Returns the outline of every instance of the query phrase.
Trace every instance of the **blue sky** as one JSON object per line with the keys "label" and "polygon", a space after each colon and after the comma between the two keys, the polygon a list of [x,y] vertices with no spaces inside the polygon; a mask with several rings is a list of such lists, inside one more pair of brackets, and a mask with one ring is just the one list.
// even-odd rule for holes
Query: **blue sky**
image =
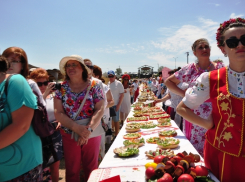
{"label": "blue sky", "polygon": [[47,69],[59,68],[59,62],[62,58],[76,53],[84,58],[90,58],[93,63],[101,67],[103,71],[114,70],[120,66],[123,72],[137,72],[139,67],[146,65],[154,66],[154,71],[157,71],[158,66],[165,66],[172,69],[175,68],[175,59],[172,57],[176,57],[176,67],[183,66],[187,63],[187,57],[185,52],[190,52],[189,62],[194,62],[196,59],[191,50],[191,46],[194,41],[199,38],[207,38],[212,46],[211,55],[211,60],[222,59],[227,66],[229,60],[224,57],[216,45],[215,36],[216,31],[220,23],[230,18],[239,16],[244,18],[245,14],[244,9],[245,5],[245,1],[239,0],[167,0],[73,0],[0,0],[0,52],[11,46],[17,46],[22,48],[26,51],[30,64]]}

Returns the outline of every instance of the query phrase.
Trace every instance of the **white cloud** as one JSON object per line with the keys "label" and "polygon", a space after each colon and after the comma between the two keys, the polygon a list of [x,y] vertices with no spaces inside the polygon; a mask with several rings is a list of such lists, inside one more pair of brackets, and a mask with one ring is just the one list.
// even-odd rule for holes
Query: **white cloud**
{"label": "white cloud", "polygon": [[233,12],[230,16],[230,18],[232,18],[243,17],[245,15],[241,14],[237,15],[234,13]]}
{"label": "white cloud", "polygon": [[[150,55],[147,58],[155,60],[160,64],[165,65],[170,68],[175,68],[175,61],[172,57],[178,57],[176,60],[176,67],[180,66],[184,66],[186,63],[186,56],[185,52],[189,52],[189,63],[196,61],[196,57],[192,54],[191,47],[194,41],[200,38],[207,38],[212,48],[211,51],[211,55],[210,59],[213,60],[220,58],[224,61],[227,66],[228,64],[228,59],[224,57],[220,50],[217,46],[215,36],[216,31],[219,26],[219,23],[214,21],[210,19],[207,19],[200,17],[195,25],[188,24],[180,27],[176,30],[173,30],[172,36],[168,37],[164,37],[159,41],[152,41],[152,45],[157,49],[161,49],[162,53],[157,52]],[[165,30],[163,26],[162,30]],[[169,31],[171,30],[165,29]]]}
{"label": "white cloud", "polygon": [[[207,38],[209,41],[211,33],[215,34],[214,33],[218,26],[218,23],[213,21],[209,19],[200,18],[198,19],[200,26],[192,25],[184,25],[175,31],[173,30],[172,29],[173,35],[160,41],[153,41],[152,44],[157,48],[163,49],[168,51],[171,52],[185,52],[189,50],[191,46],[194,41],[200,38]],[[172,31],[167,28],[162,27],[161,30],[165,30]]]}
{"label": "white cloud", "polygon": [[214,3],[209,3],[207,4],[211,4],[217,7],[221,5],[220,4]]}
{"label": "white cloud", "polygon": [[182,67],[183,66],[187,64],[183,62],[179,62],[178,59],[179,58],[176,58],[176,64],[175,63],[175,59],[173,58],[177,56],[175,56],[171,54],[166,54],[168,55],[161,53],[163,52],[159,52],[157,53],[148,55],[147,58],[153,60],[155,60],[159,65],[163,65],[169,68],[175,68],[175,65],[176,65],[176,68],[180,66]]}
{"label": "white cloud", "polygon": [[127,52],[126,50],[117,49],[119,50],[114,50],[115,53],[124,54],[128,53]]}

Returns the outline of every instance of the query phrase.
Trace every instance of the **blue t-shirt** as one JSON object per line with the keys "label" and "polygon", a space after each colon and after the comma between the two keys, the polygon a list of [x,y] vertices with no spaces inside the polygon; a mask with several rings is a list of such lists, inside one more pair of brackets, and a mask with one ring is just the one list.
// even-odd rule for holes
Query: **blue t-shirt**
{"label": "blue t-shirt", "polygon": [[[0,150],[0,181],[5,181],[13,179],[29,171],[42,163],[42,152],[41,141],[39,137],[35,133],[32,126],[30,126],[29,130],[20,138],[15,142],[8,146]],[[30,108],[36,109],[37,105],[36,98],[27,82],[25,78],[20,75],[13,75],[9,81],[7,97],[7,101],[4,93],[4,89],[6,80],[0,83],[0,96],[5,102],[4,107],[4,111],[0,113],[0,132],[5,128],[12,123],[11,112],[16,111],[24,105]]]}

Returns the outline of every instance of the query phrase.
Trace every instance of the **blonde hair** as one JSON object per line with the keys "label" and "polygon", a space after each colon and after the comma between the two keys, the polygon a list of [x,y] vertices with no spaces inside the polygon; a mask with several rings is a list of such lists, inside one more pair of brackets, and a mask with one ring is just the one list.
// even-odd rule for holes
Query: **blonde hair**
{"label": "blonde hair", "polygon": [[201,39],[198,39],[194,42],[192,46],[192,50],[195,51],[196,48],[199,43],[204,42],[206,42],[209,46],[209,44],[208,40],[204,38],[199,38]]}

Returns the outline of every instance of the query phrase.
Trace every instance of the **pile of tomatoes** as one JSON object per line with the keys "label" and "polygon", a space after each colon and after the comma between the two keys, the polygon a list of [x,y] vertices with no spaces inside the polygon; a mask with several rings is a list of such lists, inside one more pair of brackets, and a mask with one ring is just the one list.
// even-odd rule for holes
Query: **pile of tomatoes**
{"label": "pile of tomatoes", "polygon": [[154,162],[150,162],[146,164],[145,165],[146,169],[145,173],[147,181],[150,182],[213,182],[213,180],[208,177],[208,171],[206,167],[198,165],[196,167],[194,163],[195,161],[193,157],[192,156],[194,155],[188,155],[180,153],[176,154],[178,155],[172,157],[162,156],[157,156],[154,158]]}

